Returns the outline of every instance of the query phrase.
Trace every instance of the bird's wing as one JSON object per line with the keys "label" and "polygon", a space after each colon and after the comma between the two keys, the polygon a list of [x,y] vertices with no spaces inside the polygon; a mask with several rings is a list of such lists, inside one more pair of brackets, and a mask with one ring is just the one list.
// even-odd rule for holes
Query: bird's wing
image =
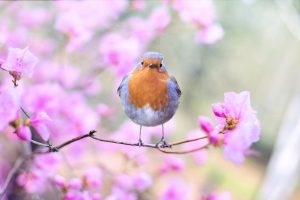
{"label": "bird's wing", "polygon": [[120,93],[122,88],[124,84],[124,81],[127,79],[128,75],[126,75],[122,80],[117,90],[117,92],[120,98]]}
{"label": "bird's wing", "polygon": [[181,90],[177,82],[177,81],[174,76],[171,76],[170,79],[175,85],[175,88],[178,95],[180,97],[182,92],[181,91]]}

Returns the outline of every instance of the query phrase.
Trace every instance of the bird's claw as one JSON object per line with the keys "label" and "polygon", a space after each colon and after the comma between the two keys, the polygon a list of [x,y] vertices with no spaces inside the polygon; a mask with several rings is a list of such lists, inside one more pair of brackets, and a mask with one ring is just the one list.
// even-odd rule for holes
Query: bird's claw
{"label": "bird's claw", "polygon": [[141,139],[139,139],[138,143],[136,145],[140,147],[143,146],[143,143]]}
{"label": "bird's claw", "polygon": [[160,138],[162,139],[157,143],[156,144],[156,148],[171,148],[171,145],[170,145],[166,142],[164,138]]}

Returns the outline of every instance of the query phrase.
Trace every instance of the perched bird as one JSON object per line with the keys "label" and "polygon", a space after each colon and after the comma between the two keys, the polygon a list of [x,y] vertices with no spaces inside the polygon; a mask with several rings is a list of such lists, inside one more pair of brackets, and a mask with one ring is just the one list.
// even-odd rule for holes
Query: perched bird
{"label": "perched bird", "polygon": [[181,95],[181,91],[176,80],[173,76],[169,76],[162,62],[163,58],[162,54],[155,52],[146,52],[143,56],[142,62],[139,64],[130,72],[125,76],[117,90],[122,102],[123,110],[132,121],[140,125],[139,140],[137,145],[141,146],[143,145],[141,137],[142,126],[155,126],[162,125],[162,139],[155,145],[162,147],[166,147],[170,146],[166,142],[164,136],[164,128],[163,124],[172,118],[176,111],[179,103],[179,99]]}

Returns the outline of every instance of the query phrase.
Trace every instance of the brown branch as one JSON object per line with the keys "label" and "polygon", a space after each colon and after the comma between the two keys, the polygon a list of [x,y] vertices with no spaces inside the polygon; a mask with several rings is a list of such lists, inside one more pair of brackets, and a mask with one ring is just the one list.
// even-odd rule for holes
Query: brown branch
{"label": "brown branch", "polygon": [[[33,153],[37,154],[41,154],[53,152],[57,152],[61,149],[77,141],[81,140],[85,138],[91,138],[98,141],[103,142],[116,144],[123,145],[139,147],[143,147],[157,149],[161,152],[163,153],[174,154],[185,154],[190,153],[204,149],[208,147],[209,143],[205,145],[195,149],[189,150],[175,151],[177,150],[165,150],[165,148],[161,147],[156,144],[144,144],[140,145],[137,143],[132,143],[121,141],[110,139],[104,139],[95,137],[94,133],[97,131],[92,130],[94,131],[91,131],[87,134],[73,138],[57,146],[55,146],[51,144],[43,144],[40,146],[45,146],[49,148],[49,150],[47,151],[36,151]],[[208,138],[206,137],[208,136],[205,136],[201,137],[192,139],[175,142],[169,144],[168,148],[171,148],[175,146],[179,146],[179,145],[196,141],[204,139]]]}
{"label": "brown branch", "polygon": [[25,160],[26,160],[24,156],[23,158],[18,158],[15,163],[11,170],[10,171],[1,189],[0,194],[0,199],[2,199],[8,188],[11,182],[14,178],[19,170],[22,166]]}
{"label": "brown branch", "polygon": [[160,152],[168,154],[187,154],[191,153],[205,149],[209,147],[209,143],[201,147],[189,150],[181,150],[179,151],[167,150],[160,147],[158,149]]}

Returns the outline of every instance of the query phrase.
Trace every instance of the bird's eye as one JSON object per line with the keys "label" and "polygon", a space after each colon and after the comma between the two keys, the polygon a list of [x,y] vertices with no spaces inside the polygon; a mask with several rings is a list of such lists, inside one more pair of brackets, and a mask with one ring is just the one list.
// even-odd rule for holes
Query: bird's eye
{"label": "bird's eye", "polygon": [[145,63],[142,61],[141,64],[142,65]]}
{"label": "bird's eye", "polygon": [[162,67],[162,64],[160,64],[160,67]]}

